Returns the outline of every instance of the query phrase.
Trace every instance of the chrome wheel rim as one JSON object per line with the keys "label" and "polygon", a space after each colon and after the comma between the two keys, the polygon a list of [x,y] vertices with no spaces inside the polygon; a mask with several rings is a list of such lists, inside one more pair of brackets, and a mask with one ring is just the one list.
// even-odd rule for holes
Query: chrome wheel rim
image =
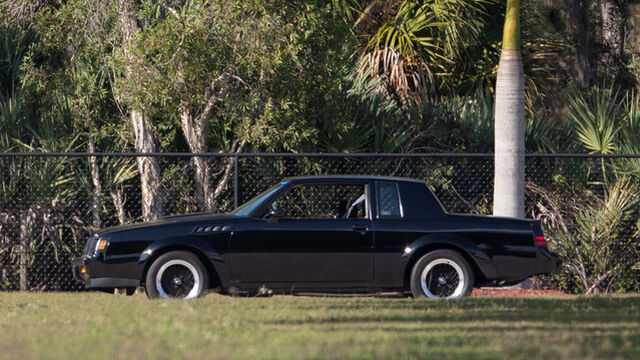
{"label": "chrome wheel rim", "polygon": [[448,259],[437,259],[432,261],[426,266],[421,275],[421,287],[426,296],[430,298],[444,298],[449,299],[456,298],[461,296],[466,283],[466,279],[461,267],[456,263]]}
{"label": "chrome wheel rim", "polygon": [[189,299],[198,297],[201,284],[201,280],[197,270],[192,264],[184,260],[177,259],[168,261],[161,266],[156,276],[156,287],[160,296],[166,299],[178,298]]}

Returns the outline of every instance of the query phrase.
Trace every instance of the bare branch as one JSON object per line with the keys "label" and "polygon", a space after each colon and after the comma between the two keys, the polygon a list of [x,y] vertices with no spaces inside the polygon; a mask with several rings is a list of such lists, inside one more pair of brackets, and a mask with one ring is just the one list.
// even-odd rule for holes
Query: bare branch
{"label": "bare branch", "polygon": [[159,2],[160,5],[172,14],[178,19],[180,19],[180,17],[177,11],[163,2]]}
{"label": "bare branch", "polygon": [[[231,170],[233,169],[234,165],[233,158],[227,158],[227,162],[224,173],[221,179],[215,189],[213,193],[213,201],[215,202],[219,197],[230,179]],[[240,141],[237,139],[233,141],[232,148],[232,152],[238,153],[242,151],[247,141],[244,139]]]}

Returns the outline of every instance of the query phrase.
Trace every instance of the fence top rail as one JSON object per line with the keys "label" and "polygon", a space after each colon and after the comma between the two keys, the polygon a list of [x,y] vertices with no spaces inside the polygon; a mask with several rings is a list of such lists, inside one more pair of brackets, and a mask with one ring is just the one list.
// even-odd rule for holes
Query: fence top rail
{"label": "fence top rail", "polygon": [[[152,153],[129,152],[123,153],[99,152],[0,152],[0,157],[115,157],[230,157],[234,158],[257,157],[315,157],[338,158],[371,158],[375,157],[394,158],[494,158],[494,153],[320,153],[235,153],[213,152],[198,153],[178,152]],[[640,154],[595,154],[573,153],[528,153],[523,155],[527,158],[590,158],[594,159],[607,158],[640,158]]]}

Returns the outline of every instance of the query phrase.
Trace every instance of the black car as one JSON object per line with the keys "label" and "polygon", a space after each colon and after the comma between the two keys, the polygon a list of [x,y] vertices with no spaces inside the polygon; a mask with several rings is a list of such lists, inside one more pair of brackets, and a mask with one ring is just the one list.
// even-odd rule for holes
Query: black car
{"label": "black car", "polygon": [[454,298],[468,295],[474,287],[487,285],[496,286],[515,284],[533,275],[553,272],[559,265],[558,255],[548,250],[539,221],[485,216],[448,214],[424,182],[405,178],[349,176],[289,177],[228,214],[219,215],[201,214],[170,217],[154,222],[108,229],[88,239],[83,255],[73,261],[73,277],[85,283],[85,288],[105,290],[125,287],[130,294],[137,286],[144,286],[150,298],[193,298],[205,294],[208,289],[234,294],[253,294],[268,289],[274,292],[373,292],[380,291],[411,292],[415,297]]}

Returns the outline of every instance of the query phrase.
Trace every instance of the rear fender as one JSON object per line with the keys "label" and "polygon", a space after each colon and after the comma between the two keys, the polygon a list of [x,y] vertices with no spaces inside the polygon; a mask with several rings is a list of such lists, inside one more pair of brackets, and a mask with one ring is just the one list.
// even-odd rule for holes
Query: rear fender
{"label": "rear fender", "polygon": [[498,276],[498,272],[496,268],[492,263],[490,257],[479,247],[475,244],[461,237],[449,234],[430,234],[419,238],[405,248],[403,258],[407,259],[407,265],[411,266],[422,256],[428,252],[443,248],[457,250],[470,261],[474,262],[470,265],[479,270],[486,279],[493,278]]}

